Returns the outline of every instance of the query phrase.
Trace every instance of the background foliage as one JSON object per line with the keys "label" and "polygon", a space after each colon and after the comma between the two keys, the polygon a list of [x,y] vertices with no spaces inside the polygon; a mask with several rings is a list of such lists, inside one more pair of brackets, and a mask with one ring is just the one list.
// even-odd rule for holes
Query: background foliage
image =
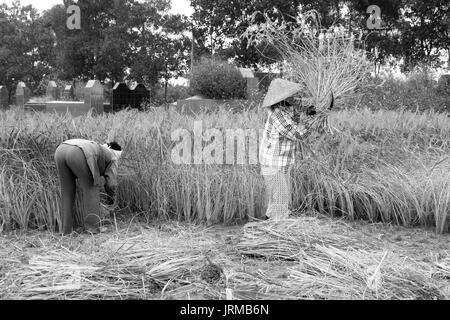
{"label": "background foliage", "polygon": [[202,58],[200,62],[195,67],[191,75],[191,86],[193,89],[211,99],[238,99],[245,98],[246,92],[246,81],[238,70],[235,65],[230,64],[225,61],[221,61],[216,59]]}
{"label": "background foliage", "polygon": [[[418,65],[425,63],[430,66],[437,66],[442,63],[438,58],[439,53],[449,52],[450,43],[449,30],[450,17],[448,1],[442,0],[332,0],[328,1],[306,0],[190,0],[194,10],[192,17],[170,14],[170,0],[152,0],[141,2],[134,0],[81,0],[77,2],[82,12],[81,30],[67,30],[66,25],[66,7],[75,1],[64,0],[64,5],[57,5],[40,14],[31,5],[23,6],[18,0],[11,5],[0,3],[0,83],[6,85],[11,92],[21,79],[34,91],[43,79],[84,80],[95,78],[105,82],[132,80],[151,86],[161,82],[167,87],[169,79],[186,75],[191,65],[191,50],[192,46],[194,60],[199,61],[204,55],[233,60],[241,67],[260,67],[278,65],[279,59],[275,50],[263,43],[248,46],[247,40],[240,37],[249,25],[249,19],[255,11],[265,12],[273,20],[291,22],[299,12],[314,9],[319,12],[323,27],[340,26],[350,33],[362,33],[366,43],[366,49],[371,55],[377,47],[377,63],[400,62],[404,71],[411,71]],[[382,31],[368,30],[366,24],[368,17],[366,10],[369,5],[377,5],[381,7]],[[195,38],[191,44],[191,33]]]}

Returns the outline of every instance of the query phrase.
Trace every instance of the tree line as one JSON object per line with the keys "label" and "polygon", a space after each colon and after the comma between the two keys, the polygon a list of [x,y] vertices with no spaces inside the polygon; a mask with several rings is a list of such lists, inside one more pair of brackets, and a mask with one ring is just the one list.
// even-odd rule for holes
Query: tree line
{"label": "tree line", "polygon": [[[40,15],[32,5],[22,6],[18,0],[11,5],[0,4],[0,82],[11,88],[19,81],[25,81],[30,88],[37,88],[43,79],[78,80],[98,79],[103,82],[113,83],[129,79],[152,86],[162,80],[167,80],[187,73],[190,56],[191,39],[186,31],[189,27],[189,22],[186,16],[170,14],[170,0],[149,0],[142,2],[131,0],[80,0],[76,2],[71,0],[64,0],[64,4],[54,6]],[[67,9],[72,4],[79,5],[81,13],[81,30],[68,30],[66,23],[68,18]]]}
{"label": "tree line", "polygon": [[[349,32],[361,32],[366,40],[366,49],[372,53],[376,50],[376,58],[379,63],[385,62],[392,58],[403,61],[402,68],[408,70],[421,63],[436,66],[440,63],[438,58],[443,49],[449,52],[449,5],[447,0],[333,0],[324,1],[312,0],[190,0],[194,10],[192,17],[170,14],[171,0],[148,0],[144,2],[133,0],[64,0],[64,4],[54,6],[40,15],[32,5],[22,6],[18,0],[11,5],[0,4],[0,83],[12,88],[20,80],[25,81],[32,89],[38,87],[43,79],[80,80],[93,79],[114,82],[132,80],[152,86],[160,82],[167,83],[169,79],[188,74],[193,59],[198,60],[205,55],[212,55],[225,59],[232,59],[241,66],[255,68],[272,64],[277,59],[270,47],[263,44],[250,46],[240,35],[245,31],[254,12],[264,12],[273,19],[292,21],[299,12],[314,9],[320,12],[322,27],[341,26]],[[370,4],[380,6],[383,30],[374,31],[367,28],[367,8]],[[68,16],[66,8],[73,4],[79,5],[81,12],[81,30],[70,30],[65,26]]]}
{"label": "tree line", "polygon": [[[303,12],[314,9],[320,14],[322,27],[327,28],[333,25],[342,27],[346,30],[357,34],[361,32],[366,42],[366,49],[370,52],[377,52],[376,60],[380,63],[386,62],[390,57],[398,60],[403,59],[402,68],[406,70],[410,70],[420,63],[436,66],[440,65],[439,54],[444,50],[450,53],[450,25],[449,2],[445,0],[331,0],[324,1],[311,0],[190,0],[195,10],[193,17],[194,28],[199,54],[215,52],[227,58],[234,58],[242,65],[252,67],[271,62],[261,56],[261,52],[267,51],[264,56],[271,58],[271,48],[262,43],[259,48],[254,46],[248,47],[247,40],[238,37],[248,28],[250,19],[254,12],[264,12],[274,20],[294,21],[301,5]],[[367,21],[369,16],[366,9],[371,5],[377,5],[381,10],[382,30],[372,30],[367,28]],[[262,15],[255,16],[255,23],[262,22]]]}

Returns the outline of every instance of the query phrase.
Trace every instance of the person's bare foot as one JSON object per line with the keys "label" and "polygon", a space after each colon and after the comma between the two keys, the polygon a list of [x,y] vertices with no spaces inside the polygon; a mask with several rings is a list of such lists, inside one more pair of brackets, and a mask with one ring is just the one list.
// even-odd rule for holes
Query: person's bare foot
{"label": "person's bare foot", "polygon": [[78,234],[82,234],[85,230],[84,231],[84,227],[80,226],[76,228],[75,228],[73,232]]}
{"label": "person's bare foot", "polygon": [[100,231],[98,227],[97,227],[86,225],[84,229],[84,232],[90,234],[98,234]]}

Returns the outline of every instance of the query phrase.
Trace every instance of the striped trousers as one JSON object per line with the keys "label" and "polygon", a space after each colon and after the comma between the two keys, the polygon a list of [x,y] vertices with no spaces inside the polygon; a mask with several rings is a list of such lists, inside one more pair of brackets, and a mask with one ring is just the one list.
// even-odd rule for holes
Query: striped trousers
{"label": "striped trousers", "polygon": [[267,167],[261,167],[261,173],[264,179],[266,188],[266,203],[267,205],[266,216],[272,219],[277,220],[284,219],[288,218],[290,211],[288,208],[289,206],[291,196],[290,193],[290,183],[289,174],[288,170],[281,170],[277,168]]}

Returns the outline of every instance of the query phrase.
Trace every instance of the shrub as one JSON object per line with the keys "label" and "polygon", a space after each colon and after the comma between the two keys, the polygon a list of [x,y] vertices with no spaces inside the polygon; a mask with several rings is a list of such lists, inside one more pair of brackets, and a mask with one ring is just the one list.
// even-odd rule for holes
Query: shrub
{"label": "shrub", "polygon": [[179,100],[185,99],[193,95],[194,95],[194,91],[190,88],[185,86],[177,85],[174,86],[170,85],[167,88],[167,101],[165,101],[165,90],[164,85],[159,85],[154,87],[152,91],[153,95],[151,101],[152,104],[158,106],[162,105],[165,103],[171,103],[175,102]]}
{"label": "shrub", "polygon": [[219,60],[207,58],[202,58],[200,62],[195,66],[191,75],[191,87],[195,90],[211,99],[240,99],[245,98],[246,92],[246,82],[235,65]]}

